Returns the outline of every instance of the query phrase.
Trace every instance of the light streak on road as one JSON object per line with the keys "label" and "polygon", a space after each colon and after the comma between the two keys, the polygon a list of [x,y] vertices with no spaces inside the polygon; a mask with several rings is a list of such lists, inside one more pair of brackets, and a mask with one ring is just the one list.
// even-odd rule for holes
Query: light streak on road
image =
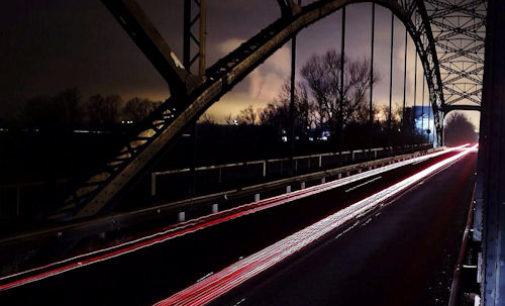
{"label": "light streak on road", "polygon": [[212,301],[248,280],[279,263],[335,230],[363,215],[372,211],[381,204],[398,196],[419,182],[443,170],[468,154],[474,152],[476,145],[472,147],[461,149],[460,153],[445,159],[373,195],[351,205],[279,241],[274,244],[231,265],[200,282],[193,285],[155,304],[155,306],[180,305],[203,305]]}
{"label": "light streak on road", "polygon": [[38,281],[77,269],[132,253],[197,231],[267,209],[288,203],[349,184],[414,163],[424,161],[457,150],[461,150],[469,145],[464,145],[458,147],[450,148],[388,165],[322,184],[240,206],[170,226],[156,233],[109,247],[93,251],[17,273],[0,277],[0,281],[7,281],[0,285],[0,292]]}

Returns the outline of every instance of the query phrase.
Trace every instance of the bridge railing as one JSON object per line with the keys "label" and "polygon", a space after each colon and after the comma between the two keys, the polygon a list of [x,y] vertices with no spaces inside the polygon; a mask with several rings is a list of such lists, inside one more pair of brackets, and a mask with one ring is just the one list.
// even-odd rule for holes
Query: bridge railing
{"label": "bridge railing", "polygon": [[[299,174],[344,164],[348,164],[365,160],[370,160],[405,152],[409,150],[424,149],[432,146],[431,142],[422,144],[415,144],[398,147],[381,147],[377,148],[348,150],[340,152],[329,152],[314,154],[295,156],[293,158],[294,173]],[[231,180],[236,181],[237,176],[245,176],[259,180],[271,177],[281,177],[287,175],[290,168],[290,157],[276,158],[246,161],[213,165],[198,166],[194,170],[200,174],[206,173],[206,178],[211,178],[218,184],[226,183],[226,178],[231,176]],[[150,187],[152,197],[158,196],[160,188],[165,192],[169,192],[171,188],[176,189],[171,183],[178,178],[191,172],[191,168],[178,168],[152,172]],[[159,182],[164,178],[172,178],[172,182]]]}
{"label": "bridge railing", "polygon": [[68,179],[58,179],[51,182],[41,181],[37,181],[18,183],[0,185],[0,221],[11,220],[11,219],[29,215],[33,216],[45,210],[43,207],[33,207],[36,206],[43,206],[44,204],[40,202],[41,196],[49,194],[62,194],[67,191],[67,187]]}
{"label": "bridge railing", "polygon": [[[38,215],[43,216],[49,208],[43,206],[49,203],[40,203],[41,195],[50,194],[62,194],[67,188],[68,179],[60,179],[50,183],[41,181],[0,185],[0,221],[7,221],[27,217],[31,218]],[[200,179],[208,185],[225,186],[230,182],[245,183],[263,181],[287,176],[290,166],[290,158],[273,158],[257,160],[200,166],[195,169],[199,174],[204,176]],[[423,149],[433,146],[429,143],[423,144],[407,145],[403,147],[386,147],[367,149],[348,150],[340,152],[331,152],[294,156],[294,174],[300,174],[312,172],[340,165],[351,164],[357,162],[385,157],[403,153],[410,150]],[[174,181],[181,181],[184,185],[187,181],[181,180],[181,176],[190,174],[190,168],[182,168],[152,172],[150,180],[150,194],[153,199],[158,198],[164,199],[164,195],[177,191],[173,184]]]}

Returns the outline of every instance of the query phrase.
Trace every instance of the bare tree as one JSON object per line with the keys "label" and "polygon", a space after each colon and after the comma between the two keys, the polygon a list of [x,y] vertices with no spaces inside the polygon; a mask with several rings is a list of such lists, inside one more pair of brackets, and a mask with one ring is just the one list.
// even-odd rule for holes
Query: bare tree
{"label": "bare tree", "polygon": [[[316,106],[313,100],[309,98],[307,87],[304,83],[298,82],[296,85],[294,98],[295,126],[295,132],[300,136],[306,135],[308,131],[316,125],[318,119],[316,115]],[[267,124],[275,126],[278,129],[288,130],[290,124],[289,119],[289,114],[291,95],[290,81],[288,79],[284,84],[277,99],[271,103],[268,104],[260,113],[260,120],[261,124]]]}
{"label": "bare tree", "polygon": [[233,125],[235,120],[233,118],[231,114],[228,114],[225,118],[225,123],[228,125]]}
{"label": "bare tree", "polygon": [[80,91],[76,88],[70,88],[58,93],[55,97],[41,96],[32,98],[27,101],[24,111],[24,119],[29,126],[40,128],[62,128],[67,129],[72,128],[80,124],[82,115],[81,108],[81,98]]}
{"label": "bare tree", "polygon": [[125,120],[131,120],[134,122],[139,122],[143,120],[157,107],[157,103],[148,99],[135,97],[127,101],[125,106],[122,110],[122,113]]}
{"label": "bare tree", "polygon": [[118,95],[110,95],[106,97],[99,95],[95,95],[90,97],[87,106],[87,110],[90,123],[98,127],[103,128],[109,128],[113,126],[118,123],[119,117],[119,110],[122,103],[122,98]]}
{"label": "bare tree", "polygon": [[[369,74],[370,68],[370,64],[368,60],[351,60],[344,57],[344,76],[343,93],[340,79],[342,73],[341,56],[335,50],[331,50],[322,55],[313,55],[302,68],[301,72],[304,82],[310,91],[310,96],[314,100],[317,107],[316,111],[318,115],[320,128],[328,127],[335,128],[352,122],[361,121],[365,118],[359,113],[368,102],[366,94],[372,84],[379,80],[376,73],[371,80]],[[342,118],[339,117],[342,112]]]}
{"label": "bare tree", "polygon": [[207,113],[205,113],[198,119],[198,123],[200,124],[209,125],[215,125],[217,124],[214,116],[211,115]]}
{"label": "bare tree", "polygon": [[[392,107],[391,113],[388,106],[389,105],[382,105],[382,106],[379,111],[381,119],[382,118],[384,118],[384,123],[388,124],[390,119],[391,119],[391,125],[393,129],[396,129],[400,128],[401,124],[401,120],[403,116],[403,110],[401,106],[397,104],[396,104]],[[392,116],[390,118],[390,112]]]}
{"label": "bare tree", "polygon": [[447,145],[453,146],[465,143],[471,142],[475,142],[477,138],[477,135],[475,131],[475,127],[464,114],[458,113],[452,113],[447,120],[444,129],[444,138]]}
{"label": "bare tree", "polygon": [[254,110],[252,105],[250,105],[246,108],[241,110],[238,115],[237,115],[235,120],[239,123],[237,124],[246,125],[253,125],[257,123],[258,123],[258,112]]}

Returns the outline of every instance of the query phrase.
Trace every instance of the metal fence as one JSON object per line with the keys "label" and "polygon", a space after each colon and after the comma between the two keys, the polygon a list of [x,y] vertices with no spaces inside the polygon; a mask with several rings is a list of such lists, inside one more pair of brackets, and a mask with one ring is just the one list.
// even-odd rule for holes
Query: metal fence
{"label": "metal fence", "polygon": [[[50,183],[41,181],[0,185],[0,221],[12,220],[17,218],[30,217],[47,214],[48,205],[56,203],[41,203],[40,199],[52,194],[61,194],[68,192],[67,179],[60,179]],[[255,182],[284,177],[288,174],[291,159],[287,157],[238,162],[215,165],[200,166],[195,169],[199,175],[204,175],[201,179],[206,184],[220,186],[232,181],[243,183]],[[423,149],[433,146],[429,144],[420,144],[418,145],[410,145],[399,148],[386,147],[361,150],[349,150],[341,152],[332,152],[297,156],[293,157],[294,169],[296,174],[308,173],[335,166],[400,154],[410,150]],[[190,174],[190,167],[180,169],[170,169],[163,171],[152,172],[150,180],[150,193],[153,198],[158,195],[161,189],[166,194],[170,194],[177,190],[173,182],[181,181],[180,185],[184,185],[187,181],[182,180],[181,176]]]}
{"label": "metal fence", "polygon": [[[294,169],[294,173],[300,173],[314,171],[344,163],[351,163],[364,160],[370,160],[401,153],[410,150],[423,149],[433,146],[430,142],[425,144],[417,144],[394,148],[390,147],[350,150],[339,152],[331,152],[298,156],[293,157]],[[194,171],[201,172],[214,173],[214,178],[218,184],[222,184],[227,173],[235,171],[239,168],[246,168],[249,170],[247,175],[258,178],[277,177],[285,175],[290,167],[290,157],[278,158],[248,161],[196,167]],[[151,173],[151,196],[157,196],[159,188],[159,178],[170,176],[172,177],[192,172],[190,168],[182,168],[180,169],[170,169]],[[245,171],[241,171],[242,175]]]}

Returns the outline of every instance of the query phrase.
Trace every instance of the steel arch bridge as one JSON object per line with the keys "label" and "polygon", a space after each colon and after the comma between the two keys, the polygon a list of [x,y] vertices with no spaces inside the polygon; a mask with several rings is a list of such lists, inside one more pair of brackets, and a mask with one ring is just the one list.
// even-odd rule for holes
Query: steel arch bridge
{"label": "steel arch bridge", "polygon": [[[483,65],[485,1],[481,0],[466,1],[462,0],[379,0],[371,1],[349,0],[319,0],[305,6],[299,6],[292,0],[277,0],[281,10],[280,18],[268,26],[230,53],[205,70],[200,65],[200,75],[194,75],[186,69],[196,58],[185,56],[183,65],[140,7],[134,0],[101,0],[167,82],[172,96],[148,117],[114,159],[108,162],[101,171],[82,184],[66,199],[66,207],[53,217],[66,219],[88,217],[96,214],[109,204],[117,201],[129,186],[142,177],[177,136],[234,86],[301,30],[349,4],[364,2],[372,2],[390,9],[396,17],[402,21],[415,44],[417,53],[422,63],[429,92],[429,100],[432,105],[438,141],[442,142],[442,128],[444,113],[456,109],[467,109],[480,110]],[[205,0],[184,0],[193,1],[204,10]],[[195,42],[201,43],[195,36],[188,35],[187,44],[191,37]],[[191,19],[190,27],[197,22]],[[460,104],[469,100],[470,104]],[[196,18],[205,18],[199,14]]]}

